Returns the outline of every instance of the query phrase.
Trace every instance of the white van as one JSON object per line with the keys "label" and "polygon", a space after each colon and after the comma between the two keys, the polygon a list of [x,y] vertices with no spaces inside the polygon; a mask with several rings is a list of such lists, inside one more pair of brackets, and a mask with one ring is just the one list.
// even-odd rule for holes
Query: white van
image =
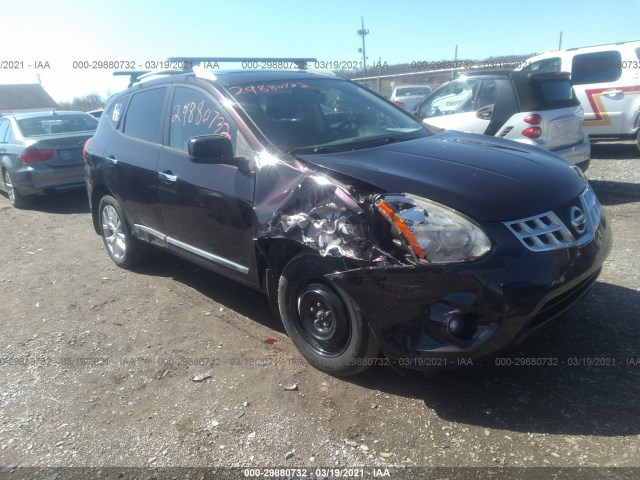
{"label": "white van", "polygon": [[591,139],[596,140],[613,139],[620,140],[636,139],[640,149],[640,41],[626,42],[548,52],[528,59],[521,70],[531,72],[542,72],[563,71],[571,73],[571,80],[576,94],[584,109],[584,126]]}

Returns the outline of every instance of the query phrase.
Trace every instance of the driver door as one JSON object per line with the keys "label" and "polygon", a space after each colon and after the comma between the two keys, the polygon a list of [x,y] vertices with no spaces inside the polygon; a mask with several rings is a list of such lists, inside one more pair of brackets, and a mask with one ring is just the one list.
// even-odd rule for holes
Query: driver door
{"label": "driver door", "polygon": [[172,94],[168,138],[168,145],[161,151],[157,169],[159,198],[161,203],[168,245],[173,250],[226,275],[247,282],[253,263],[253,216],[254,176],[252,172],[231,165],[194,163],[188,158],[187,143],[190,138],[201,135],[221,135],[231,139],[236,156],[249,156],[250,152],[244,139],[220,104],[208,93],[197,88],[176,86]]}

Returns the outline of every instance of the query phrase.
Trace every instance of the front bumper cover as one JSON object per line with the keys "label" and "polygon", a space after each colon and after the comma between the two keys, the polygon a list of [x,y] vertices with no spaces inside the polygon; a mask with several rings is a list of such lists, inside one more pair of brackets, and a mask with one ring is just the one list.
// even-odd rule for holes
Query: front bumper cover
{"label": "front bumper cover", "polygon": [[[494,224],[486,229],[500,247],[479,260],[468,264],[440,265],[372,266],[331,274],[326,277],[338,291],[355,302],[368,322],[385,356],[400,366],[417,369],[459,366],[494,355],[505,348],[524,339],[527,335],[562,313],[588,292],[595,282],[612,245],[612,235],[603,214],[593,239],[581,247],[574,247],[544,252],[527,252],[503,225]],[[464,321],[465,331],[459,336],[452,335],[449,322],[453,316]]]}

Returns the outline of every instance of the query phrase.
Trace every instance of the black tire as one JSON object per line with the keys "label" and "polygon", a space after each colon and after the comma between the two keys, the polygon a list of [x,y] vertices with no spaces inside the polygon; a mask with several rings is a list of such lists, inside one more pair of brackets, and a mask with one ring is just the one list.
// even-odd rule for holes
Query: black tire
{"label": "black tire", "polygon": [[640,128],[637,133],[636,140],[637,145],[640,150]]}
{"label": "black tire", "polygon": [[101,235],[106,249],[109,255],[116,265],[122,268],[129,269],[134,267],[140,264],[146,254],[147,246],[133,236],[130,231],[126,218],[121,207],[116,199],[110,195],[105,195],[100,199],[98,210],[98,219]]}
{"label": "black tire", "polygon": [[331,375],[340,376],[352,375],[363,371],[372,365],[379,352],[379,347],[366,321],[355,304],[350,299],[344,298],[324,280],[324,275],[336,271],[330,259],[309,255],[301,255],[293,258],[285,267],[279,280],[278,295],[279,310],[285,328],[291,340],[308,362],[316,368]]}
{"label": "black tire", "polygon": [[4,171],[3,174],[3,180],[6,192],[13,207],[20,209],[26,208],[29,204],[29,198],[26,196],[21,194],[15,186],[13,186],[13,183],[8,172]]}

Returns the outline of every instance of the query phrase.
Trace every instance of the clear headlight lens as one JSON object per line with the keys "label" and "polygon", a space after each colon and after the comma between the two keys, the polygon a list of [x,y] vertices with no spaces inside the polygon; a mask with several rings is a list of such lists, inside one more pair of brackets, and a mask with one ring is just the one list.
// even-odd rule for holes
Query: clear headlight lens
{"label": "clear headlight lens", "polygon": [[449,208],[435,202],[415,196],[393,195],[380,196],[376,201],[376,205],[380,212],[392,224],[392,231],[398,244],[402,245],[418,260],[437,264],[470,261],[481,257],[491,249],[491,243],[489,239],[479,226],[461,214]]}

